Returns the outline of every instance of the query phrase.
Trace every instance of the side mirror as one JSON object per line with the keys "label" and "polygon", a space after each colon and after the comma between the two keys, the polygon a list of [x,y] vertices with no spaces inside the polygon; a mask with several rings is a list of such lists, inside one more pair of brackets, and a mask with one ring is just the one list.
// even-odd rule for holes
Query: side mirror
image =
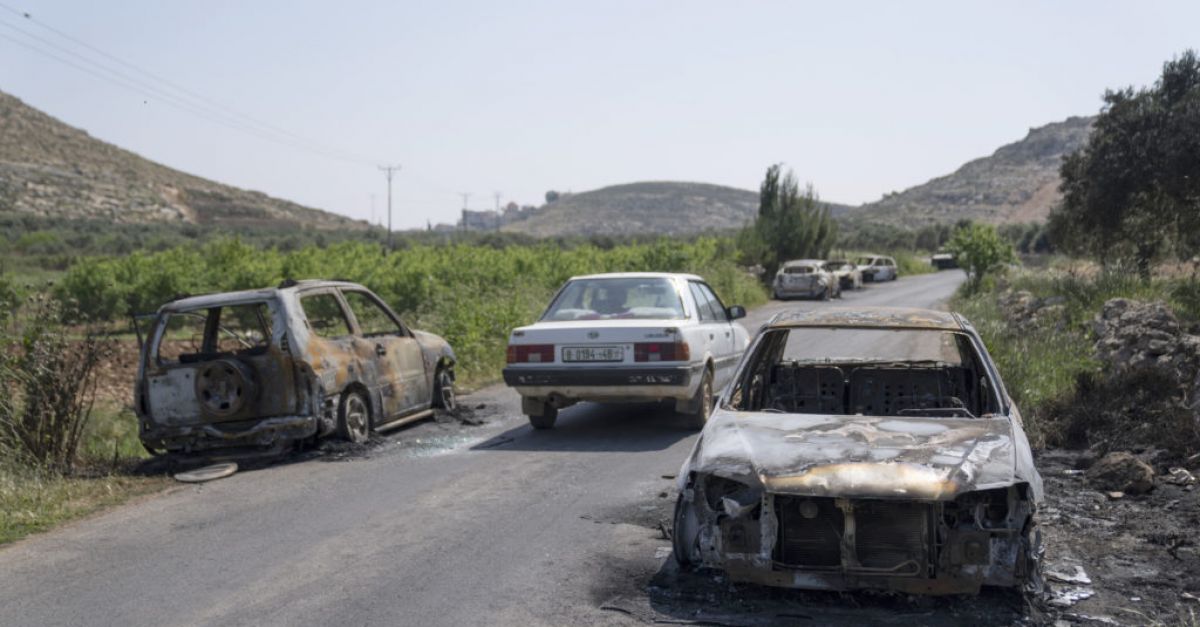
{"label": "side mirror", "polygon": [[734,305],[727,308],[727,313],[730,320],[734,320],[744,318],[747,314],[745,308],[739,305]]}

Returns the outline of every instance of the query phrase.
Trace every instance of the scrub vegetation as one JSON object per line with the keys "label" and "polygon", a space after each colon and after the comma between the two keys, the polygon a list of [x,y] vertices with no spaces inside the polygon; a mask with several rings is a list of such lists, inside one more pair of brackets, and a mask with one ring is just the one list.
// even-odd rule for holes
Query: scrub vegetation
{"label": "scrub vegetation", "polygon": [[[964,314],[978,329],[1005,380],[1006,386],[1021,410],[1030,439],[1035,446],[1087,445],[1074,434],[1075,407],[1095,408],[1097,380],[1106,372],[1095,356],[1094,321],[1106,301],[1117,297],[1141,301],[1162,301],[1174,312],[1183,326],[1195,328],[1200,320],[1200,277],[1184,268],[1164,267],[1149,281],[1142,280],[1134,269],[1109,268],[1105,270],[1061,258],[1042,270],[1013,270],[1004,275],[985,279],[976,290],[964,283],[951,308]],[[1024,314],[1020,302],[1034,302],[1044,304],[1033,316]],[[1179,432],[1163,432],[1164,443],[1179,436]],[[1142,384],[1131,380],[1131,390]]]}

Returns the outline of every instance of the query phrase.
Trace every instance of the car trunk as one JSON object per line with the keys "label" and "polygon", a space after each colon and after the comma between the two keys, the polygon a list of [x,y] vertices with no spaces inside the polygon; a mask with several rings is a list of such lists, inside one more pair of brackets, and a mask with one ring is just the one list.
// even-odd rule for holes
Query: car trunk
{"label": "car trunk", "polygon": [[[667,346],[682,340],[682,335],[676,327],[671,326],[672,320],[605,320],[596,321],[547,322],[515,330],[510,339],[510,352],[518,347],[553,346],[553,351],[534,360],[520,360],[513,363],[530,365],[553,363],[568,365],[610,365],[644,363],[656,360],[652,358],[637,360],[637,354],[651,355],[656,354],[665,355]],[[544,357],[553,355],[548,362]]]}

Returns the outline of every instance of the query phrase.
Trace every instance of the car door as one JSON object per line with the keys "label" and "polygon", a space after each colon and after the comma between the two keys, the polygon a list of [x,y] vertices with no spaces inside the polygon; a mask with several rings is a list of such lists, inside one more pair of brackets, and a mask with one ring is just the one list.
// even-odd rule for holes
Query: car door
{"label": "car door", "polygon": [[364,363],[370,363],[377,371],[377,385],[387,420],[427,406],[431,397],[421,347],[415,338],[373,294],[365,290],[342,289],[341,293],[355,321],[356,349]]}
{"label": "car door", "polygon": [[705,283],[699,283],[700,288],[705,295],[714,315],[717,332],[716,340],[718,343],[720,354],[719,360],[715,363],[716,371],[716,381],[722,387],[731,375],[739,357],[733,325],[733,321],[729,317],[727,308],[711,287]]}
{"label": "car door", "polygon": [[727,377],[727,364],[732,343],[731,330],[726,313],[707,285],[697,281],[689,281],[689,288],[698,310],[701,341],[705,343],[705,352],[712,357],[714,366],[714,388],[719,390]]}

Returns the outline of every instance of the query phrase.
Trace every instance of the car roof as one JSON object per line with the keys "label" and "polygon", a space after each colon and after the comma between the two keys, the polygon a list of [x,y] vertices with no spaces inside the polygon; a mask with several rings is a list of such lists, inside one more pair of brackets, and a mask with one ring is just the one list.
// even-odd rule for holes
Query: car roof
{"label": "car roof", "polygon": [[785,267],[803,265],[821,265],[825,263],[825,260],[813,259],[802,259],[798,260],[791,260],[784,262],[783,266]]}
{"label": "car roof", "polygon": [[950,331],[960,331],[964,328],[960,317],[950,312],[929,309],[894,307],[823,307],[818,309],[806,310],[794,310],[780,313],[767,323],[768,328],[810,327],[896,328],[921,329],[934,329]]}
{"label": "car roof", "polygon": [[191,311],[201,309],[273,299],[286,292],[295,292],[327,287],[363,288],[360,284],[338,280],[302,280],[298,281],[286,281],[275,287],[236,291],[211,293],[204,295],[181,297],[167,303],[162,307],[162,311],[169,312]]}
{"label": "car roof", "polygon": [[621,272],[619,273],[606,273],[574,276],[569,280],[590,279],[625,278],[677,278],[691,280],[703,281],[704,279],[698,275],[682,273],[644,272]]}

